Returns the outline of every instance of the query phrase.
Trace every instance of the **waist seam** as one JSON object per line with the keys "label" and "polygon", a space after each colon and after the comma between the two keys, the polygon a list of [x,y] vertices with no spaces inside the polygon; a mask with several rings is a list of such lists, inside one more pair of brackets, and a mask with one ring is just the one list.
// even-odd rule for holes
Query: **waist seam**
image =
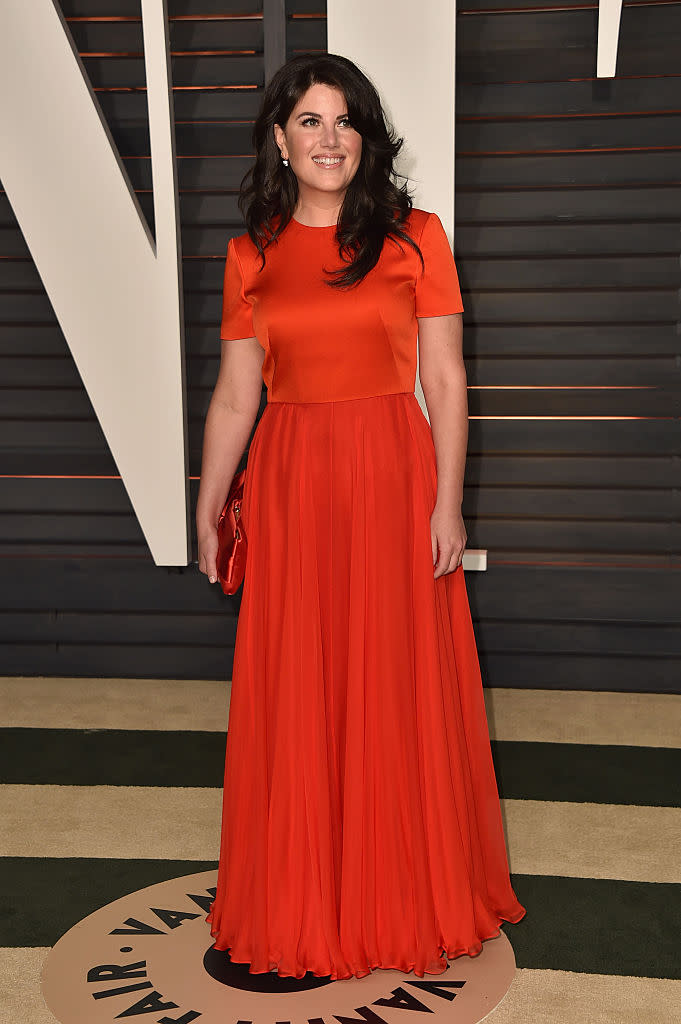
{"label": "waist seam", "polygon": [[361,396],[343,399],[332,399],[316,401],[309,400],[288,400],[268,399],[266,405],[318,405],[339,404],[347,402],[369,401],[389,397],[400,395],[407,395],[415,397],[415,391],[399,391],[367,396]]}

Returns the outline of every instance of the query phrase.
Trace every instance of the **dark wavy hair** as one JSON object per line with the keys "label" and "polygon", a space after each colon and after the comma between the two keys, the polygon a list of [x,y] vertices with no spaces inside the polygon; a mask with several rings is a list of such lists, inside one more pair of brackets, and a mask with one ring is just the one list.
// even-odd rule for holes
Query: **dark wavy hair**
{"label": "dark wavy hair", "polygon": [[325,282],[333,287],[349,288],[359,283],[378,262],[386,238],[402,239],[417,251],[423,267],[423,257],[419,246],[402,227],[414,204],[405,184],[398,187],[395,182],[394,160],[404,144],[385,117],[378,92],[367,76],[347,57],[330,53],[321,55],[297,55],[280,67],[265,88],[262,104],[253,128],[252,139],[256,155],[255,161],[240,183],[239,205],[248,233],[262,258],[261,271],[265,264],[265,249],[277,239],[291,219],[298,199],[298,183],[292,168],[284,167],[274,134],[274,124],[285,127],[296,104],[311,86],[319,83],[338,88],[344,95],[349,122],[362,138],[361,162],[346,190],[336,229],[339,254],[346,267],[327,272],[331,279]]}

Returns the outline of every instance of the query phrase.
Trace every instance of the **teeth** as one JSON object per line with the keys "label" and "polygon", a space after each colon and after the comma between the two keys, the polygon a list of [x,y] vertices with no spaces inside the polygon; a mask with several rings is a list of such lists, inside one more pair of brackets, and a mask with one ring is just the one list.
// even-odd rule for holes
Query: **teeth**
{"label": "teeth", "polygon": [[343,158],[338,158],[313,158],[313,161],[319,164],[326,166],[333,166],[339,164]]}

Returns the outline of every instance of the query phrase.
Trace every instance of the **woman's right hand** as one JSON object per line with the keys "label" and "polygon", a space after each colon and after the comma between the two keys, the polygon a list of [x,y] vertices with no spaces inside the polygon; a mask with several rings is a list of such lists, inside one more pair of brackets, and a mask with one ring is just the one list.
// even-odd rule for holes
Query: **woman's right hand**
{"label": "woman's right hand", "polygon": [[210,583],[215,583],[217,580],[217,570],[216,566],[218,549],[218,536],[216,527],[207,526],[202,528],[199,532],[198,539],[199,555],[198,559],[199,571],[207,575]]}

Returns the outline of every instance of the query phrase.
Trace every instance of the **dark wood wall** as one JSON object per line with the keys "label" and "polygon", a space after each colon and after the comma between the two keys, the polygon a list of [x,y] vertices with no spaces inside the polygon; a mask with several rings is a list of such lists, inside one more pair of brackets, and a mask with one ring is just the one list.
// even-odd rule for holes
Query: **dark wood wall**
{"label": "dark wood wall", "polygon": [[[595,80],[597,5],[464,1],[457,16],[457,136],[455,249],[466,309],[464,331],[471,420],[464,508],[470,547],[487,547],[489,569],[466,577],[485,680],[491,686],[681,691],[681,515],[681,342],[679,333],[681,133],[681,3],[624,3],[616,79]],[[94,414],[6,197],[0,192],[0,608],[0,673],[229,678],[240,595],[226,599],[193,566],[171,569],[154,566]],[[239,182],[251,159],[250,129],[283,32],[287,54],[326,49],[325,4],[307,0],[264,3],[229,0],[168,0],[182,227],[188,365],[191,487],[196,500],[203,419],[217,371],[220,297],[227,238],[242,231],[236,200]],[[152,229],[153,213],[139,0],[63,0],[61,8]]]}

